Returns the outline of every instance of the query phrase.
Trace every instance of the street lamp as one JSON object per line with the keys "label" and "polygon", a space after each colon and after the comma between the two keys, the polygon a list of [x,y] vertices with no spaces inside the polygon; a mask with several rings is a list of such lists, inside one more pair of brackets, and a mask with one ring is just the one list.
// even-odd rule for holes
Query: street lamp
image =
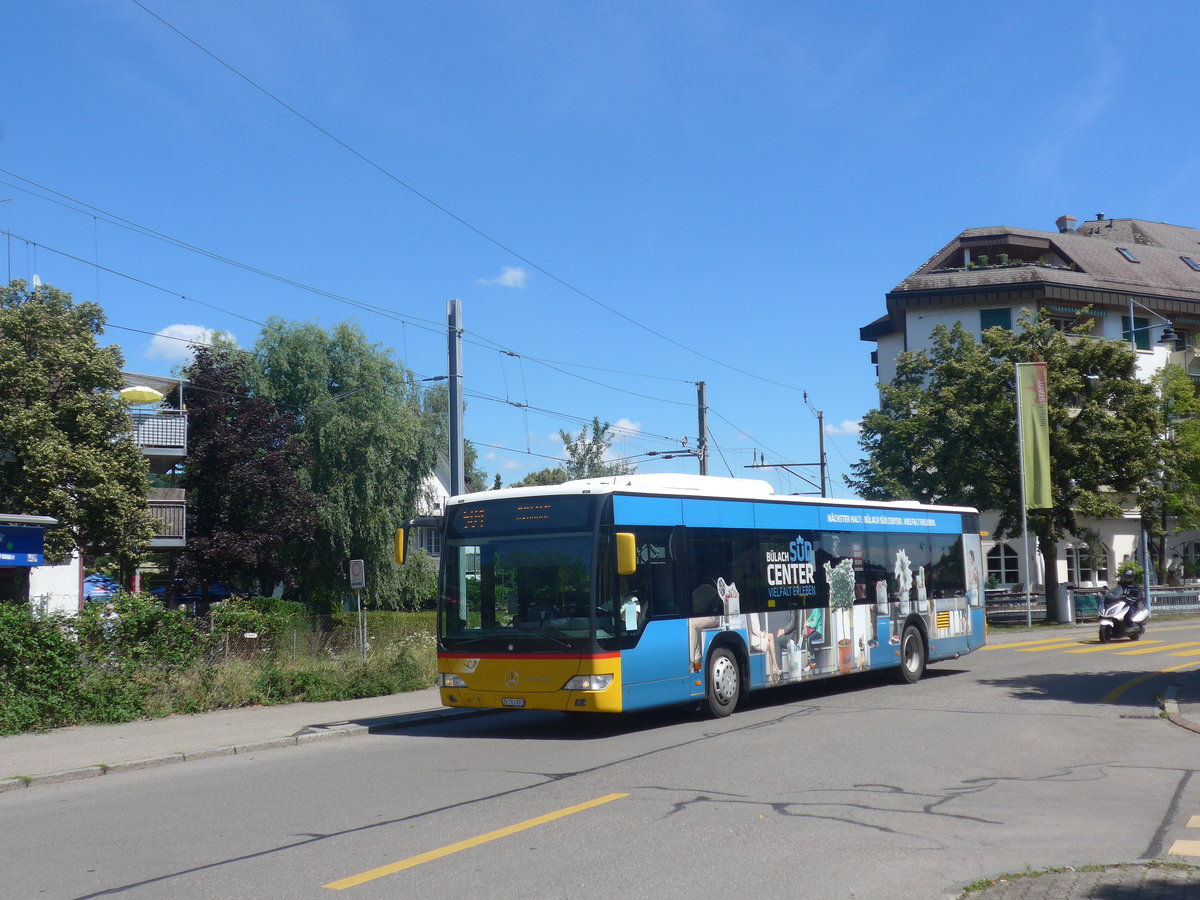
{"label": "street lamp", "polygon": [[[1178,334],[1174,331],[1172,323],[1166,318],[1128,296],[1129,310],[1129,337],[1132,351],[1137,352],[1136,339],[1136,332],[1156,327],[1160,325],[1165,325],[1163,332],[1157,343],[1173,350],[1179,339]],[[1146,326],[1134,327],[1134,308],[1135,304],[1161,321]]]}

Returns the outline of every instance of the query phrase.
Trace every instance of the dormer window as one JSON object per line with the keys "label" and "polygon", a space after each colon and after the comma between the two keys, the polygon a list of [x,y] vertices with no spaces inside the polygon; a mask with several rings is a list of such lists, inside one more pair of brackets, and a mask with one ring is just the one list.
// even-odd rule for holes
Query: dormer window
{"label": "dormer window", "polygon": [[1187,256],[1181,256],[1180,259],[1186,263],[1189,267],[1195,271],[1200,271],[1200,264],[1194,258]]}
{"label": "dormer window", "polygon": [[1128,261],[1132,263],[1140,263],[1140,261],[1129,249],[1122,247],[1117,247],[1116,250]]}

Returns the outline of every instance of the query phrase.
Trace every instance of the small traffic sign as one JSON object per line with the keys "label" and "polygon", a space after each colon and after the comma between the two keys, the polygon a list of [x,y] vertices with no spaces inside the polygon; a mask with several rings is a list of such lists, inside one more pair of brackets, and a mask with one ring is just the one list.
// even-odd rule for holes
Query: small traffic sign
{"label": "small traffic sign", "polygon": [[350,587],[355,590],[362,590],[365,586],[365,568],[363,559],[351,559],[349,566],[349,575]]}

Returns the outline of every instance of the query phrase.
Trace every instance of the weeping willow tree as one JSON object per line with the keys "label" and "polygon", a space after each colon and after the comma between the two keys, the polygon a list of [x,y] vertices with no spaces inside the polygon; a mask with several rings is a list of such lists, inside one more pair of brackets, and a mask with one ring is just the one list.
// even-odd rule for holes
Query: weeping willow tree
{"label": "weeping willow tree", "polygon": [[303,484],[318,499],[317,524],[308,564],[298,577],[302,597],[333,600],[345,593],[348,560],[361,557],[366,565],[366,597],[371,604],[392,607],[403,605],[404,582],[392,558],[392,536],[401,519],[416,514],[425,477],[435,469],[437,455],[434,430],[421,415],[421,393],[412,373],[385,348],[369,342],[359,326],[342,322],[327,330],[313,323],[292,323],[273,317],[262,331],[255,350],[262,367],[257,392],[295,415],[295,431],[306,445],[311,459],[299,473]]}

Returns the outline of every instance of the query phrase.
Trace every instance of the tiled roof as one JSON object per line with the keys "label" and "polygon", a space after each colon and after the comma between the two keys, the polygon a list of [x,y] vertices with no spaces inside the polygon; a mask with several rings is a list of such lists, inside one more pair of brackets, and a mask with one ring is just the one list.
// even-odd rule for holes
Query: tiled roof
{"label": "tiled roof", "polygon": [[[1064,233],[1005,227],[967,229],[895,288],[895,292],[965,289],[995,285],[1046,282],[1089,289],[1200,301],[1200,273],[1186,264],[1180,257],[1187,256],[1200,261],[1200,229],[1131,219],[1085,221],[1076,230]],[[982,268],[960,268],[963,248],[971,248],[974,256],[993,238],[1002,251],[1005,244],[1012,245],[1014,256],[1023,248],[1032,257],[1039,256],[1038,247],[1044,245],[1049,257],[1068,265],[989,266]],[[1139,262],[1128,262],[1116,248],[1125,247]],[[995,262],[995,252],[989,252],[990,261]],[[939,265],[954,267],[938,270]]]}

